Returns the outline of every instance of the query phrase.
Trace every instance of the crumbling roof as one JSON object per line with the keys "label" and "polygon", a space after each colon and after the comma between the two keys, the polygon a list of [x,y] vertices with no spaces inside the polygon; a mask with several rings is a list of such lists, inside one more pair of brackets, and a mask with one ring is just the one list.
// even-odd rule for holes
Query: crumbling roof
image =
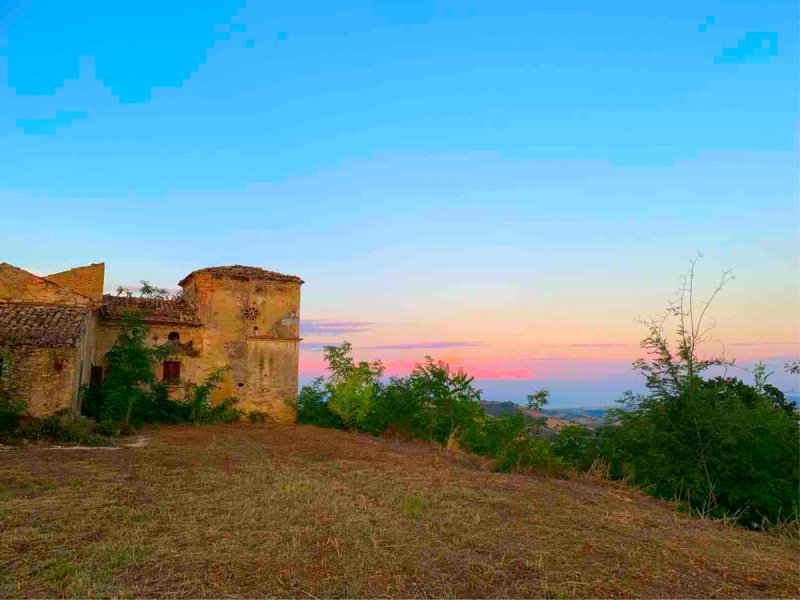
{"label": "crumbling roof", "polygon": [[141,311],[144,322],[156,324],[161,323],[168,324],[199,325],[201,324],[194,306],[182,299],[162,299],[104,295],[100,313],[104,319],[117,319],[126,311]]}
{"label": "crumbling roof", "polygon": [[27,304],[3,303],[0,306],[0,346],[11,344],[17,345],[55,348],[75,346],[81,335],[90,312],[86,309],[74,307],[54,306],[39,306]]}
{"label": "crumbling roof", "polygon": [[178,283],[182,287],[193,277],[199,274],[209,274],[214,277],[220,278],[251,279],[288,282],[303,283],[302,279],[296,276],[283,274],[263,269],[258,267],[254,267],[239,265],[210,267],[194,271],[185,277]]}

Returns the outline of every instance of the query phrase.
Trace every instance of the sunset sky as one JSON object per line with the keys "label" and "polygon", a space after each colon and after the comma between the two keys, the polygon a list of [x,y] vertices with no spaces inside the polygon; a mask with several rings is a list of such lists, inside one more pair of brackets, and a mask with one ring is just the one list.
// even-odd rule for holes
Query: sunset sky
{"label": "sunset sky", "polygon": [[169,288],[194,268],[245,263],[303,277],[301,377],[306,381],[323,370],[321,346],[349,339],[361,359],[383,358],[391,373],[404,373],[427,353],[474,374],[487,399],[518,400],[539,387],[551,389],[554,405],[606,405],[642,382],[630,369],[645,331],[636,319],[658,313],[670,299],[691,259],[701,251],[698,276],[701,298],[729,267],[736,276],[710,310],[718,325],[709,353],[725,348],[745,369],[761,358],[775,371],[772,381],[787,390],[800,388],[781,366],[800,355],[800,210],[798,206],[798,2],[515,2],[493,1],[155,2],[0,0],[0,259],[41,274],[104,260],[108,290],[144,279]]}

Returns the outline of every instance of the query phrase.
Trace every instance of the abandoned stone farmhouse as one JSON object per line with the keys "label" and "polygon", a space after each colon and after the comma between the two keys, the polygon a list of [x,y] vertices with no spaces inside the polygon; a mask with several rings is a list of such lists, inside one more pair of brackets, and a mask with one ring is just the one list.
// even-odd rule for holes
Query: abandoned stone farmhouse
{"label": "abandoned stone farmhouse", "polygon": [[171,393],[178,396],[182,380],[200,383],[217,367],[231,366],[220,386],[212,395],[212,403],[236,396],[242,409],[261,411],[283,421],[294,421],[295,414],[286,401],[296,399],[298,385],[300,277],[240,265],[205,268],[192,272],[179,282],[181,297],[166,299],[104,295],[104,263],[93,264],[42,277],[5,263],[0,263],[0,386],[12,399],[25,401],[30,415],[42,416],[63,408],[80,411],[80,386],[102,381],[105,356],[117,338],[119,317],[125,310],[138,309],[148,327],[150,343],[173,342],[175,351],[168,361],[155,366],[156,375],[171,386]]}

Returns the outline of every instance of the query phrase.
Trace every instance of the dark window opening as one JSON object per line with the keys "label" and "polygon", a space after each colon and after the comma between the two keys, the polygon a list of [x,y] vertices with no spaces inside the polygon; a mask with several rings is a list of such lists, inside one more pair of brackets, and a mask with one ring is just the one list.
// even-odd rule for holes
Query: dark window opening
{"label": "dark window opening", "polygon": [[168,341],[173,342],[179,342],[180,340],[180,336],[178,332],[172,332],[168,334]]}
{"label": "dark window opening", "polygon": [[241,383],[241,382],[236,385],[240,388],[244,387],[244,383]]}
{"label": "dark window opening", "polygon": [[98,386],[102,385],[103,375],[103,367],[99,366],[93,365],[90,370],[90,385],[94,386]]}
{"label": "dark window opening", "polygon": [[181,363],[177,361],[165,361],[163,364],[163,372],[162,381],[172,385],[177,384],[180,379],[180,371]]}
{"label": "dark window opening", "polygon": [[64,369],[66,365],[66,361],[64,359],[60,358],[56,358],[55,360],[54,358],[54,369],[56,373],[61,373]]}
{"label": "dark window opening", "polygon": [[2,377],[4,365],[4,357],[0,356],[0,377]]}

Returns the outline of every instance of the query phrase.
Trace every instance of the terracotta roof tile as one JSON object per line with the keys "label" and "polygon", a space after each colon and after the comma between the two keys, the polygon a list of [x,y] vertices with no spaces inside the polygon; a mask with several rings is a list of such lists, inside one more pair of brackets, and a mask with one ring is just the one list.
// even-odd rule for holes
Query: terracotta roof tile
{"label": "terracotta roof tile", "polygon": [[244,279],[252,279],[289,282],[303,283],[302,279],[296,276],[283,274],[263,269],[258,267],[254,267],[239,265],[233,265],[229,266],[209,267],[194,271],[185,277],[178,285],[184,286],[191,278],[199,274],[209,274],[214,277],[222,277]]}
{"label": "terracotta roof tile", "polygon": [[43,347],[74,347],[81,335],[90,312],[82,308],[55,306],[38,306],[26,304],[5,304],[0,304],[0,345],[10,344]]}
{"label": "terracotta roof tile", "polygon": [[165,323],[191,325],[199,325],[201,324],[194,306],[182,299],[163,299],[127,297],[122,296],[104,295],[100,313],[103,318],[110,319],[119,318],[124,311],[142,311],[143,319],[146,323]]}

